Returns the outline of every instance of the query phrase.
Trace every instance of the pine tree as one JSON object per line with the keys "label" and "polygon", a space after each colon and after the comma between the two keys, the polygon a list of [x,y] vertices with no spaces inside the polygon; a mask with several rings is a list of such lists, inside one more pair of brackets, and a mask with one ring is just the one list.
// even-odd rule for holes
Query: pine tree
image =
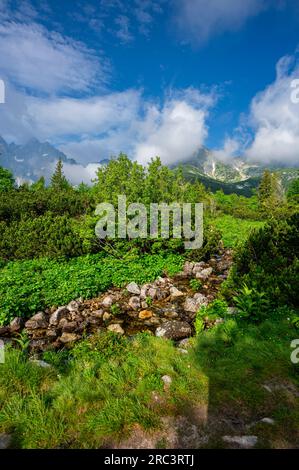
{"label": "pine tree", "polygon": [[281,209],[285,201],[284,191],[280,180],[277,174],[272,173],[268,170],[266,170],[263,175],[258,190],[258,195],[259,203],[261,210],[265,212],[269,215],[277,215],[276,212]]}
{"label": "pine tree", "polygon": [[65,176],[63,173],[63,164],[61,160],[58,160],[55,171],[52,176],[51,179],[51,188],[58,191],[66,190],[70,188],[70,185]]}
{"label": "pine tree", "polygon": [[272,176],[269,170],[265,170],[262,177],[260,184],[258,188],[258,196],[260,204],[263,204],[267,199],[271,197],[272,193]]}
{"label": "pine tree", "polygon": [[45,180],[44,176],[41,176],[36,182],[31,185],[30,189],[34,191],[40,191],[44,189],[45,189]]}

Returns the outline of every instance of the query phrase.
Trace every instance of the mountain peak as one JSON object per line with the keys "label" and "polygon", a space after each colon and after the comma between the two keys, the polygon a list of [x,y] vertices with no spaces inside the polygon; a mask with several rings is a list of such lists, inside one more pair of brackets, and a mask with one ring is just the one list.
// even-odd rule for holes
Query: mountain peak
{"label": "mountain peak", "polygon": [[35,181],[44,175],[48,181],[53,171],[56,162],[60,159],[65,163],[76,165],[76,161],[68,158],[65,154],[56,148],[48,142],[41,142],[35,137],[30,138],[25,144],[21,145],[13,143],[8,145],[0,135],[0,165],[11,170],[17,179]]}

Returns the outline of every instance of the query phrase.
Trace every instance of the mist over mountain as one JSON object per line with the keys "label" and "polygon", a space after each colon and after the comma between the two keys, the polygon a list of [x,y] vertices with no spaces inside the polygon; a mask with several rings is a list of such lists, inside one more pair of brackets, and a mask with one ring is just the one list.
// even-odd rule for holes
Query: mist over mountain
{"label": "mist over mountain", "polygon": [[[285,187],[298,175],[298,169],[285,167],[281,165],[266,165],[256,162],[249,162],[241,158],[234,158],[227,162],[217,160],[214,153],[203,146],[189,159],[171,165],[172,168],[182,167],[183,173],[186,178],[193,181],[198,180],[212,190],[222,189],[227,193],[235,192],[241,194],[250,195],[253,189],[257,187],[263,172],[266,168],[279,173],[282,183]],[[65,174],[73,184],[78,184],[82,181],[89,183],[95,175],[96,168],[109,162],[109,158],[102,159],[95,163],[89,163],[84,167],[48,142],[41,142],[35,138],[30,139],[26,144],[7,143],[0,135],[0,165],[11,170],[16,179],[18,185],[25,181],[33,182],[44,176],[48,182],[59,158],[63,163]]]}
{"label": "mist over mountain", "polygon": [[54,169],[56,162],[60,159],[63,163],[71,165],[76,165],[76,160],[69,158],[62,152],[48,142],[41,142],[37,139],[33,138],[23,145],[18,145],[14,143],[8,144],[0,135],[0,165],[12,171],[18,183],[25,181],[33,182],[43,176],[48,180]]}

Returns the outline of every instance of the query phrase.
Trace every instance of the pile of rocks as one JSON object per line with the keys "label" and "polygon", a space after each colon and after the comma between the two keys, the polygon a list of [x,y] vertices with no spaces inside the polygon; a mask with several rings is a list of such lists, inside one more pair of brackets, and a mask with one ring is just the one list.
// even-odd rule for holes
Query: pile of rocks
{"label": "pile of rocks", "polygon": [[[114,288],[97,298],[89,300],[78,299],[72,301],[67,305],[49,309],[37,313],[25,322],[20,318],[15,318],[9,326],[0,328],[0,337],[13,337],[18,335],[24,328],[29,337],[31,350],[37,352],[49,349],[55,349],[72,345],[84,335],[106,330],[120,334],[133,335],[140,331],[148,331],[157,336],[172,339],[176,341],[192,336],[194,318],[199,308],[207,304],[214,299],[220,284],[227,276],[228,270],[231,264],[231,253],[227,251],[221,256],[216,256],[207,262],[186,262],[182,271],[173,278],[166,277],[160,277],[156,281],[139,286],[134,282],[129,283],[125,289]],[[191,278],[201,280],[201,286],[195,294],[190,285]]]}

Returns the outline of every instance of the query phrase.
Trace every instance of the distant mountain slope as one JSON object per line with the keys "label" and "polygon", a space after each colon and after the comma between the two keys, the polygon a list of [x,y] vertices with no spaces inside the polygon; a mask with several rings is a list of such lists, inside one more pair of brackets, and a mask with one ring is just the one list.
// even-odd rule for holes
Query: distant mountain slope
{"label": "distant mountain slope", "polygon": [[[184,176],[191,181],[199,180],[211,191],[222,189],[226,194],[235,193],[246,196],[250,196],[255,188],[257,188],[261,177],[266,166],[256,163],[249,163],[240,158],[233,159],[230,163],[224,163],[216,160],[212,152],[206,148],[203,147],[191,158],[175,165],[170,166],[174,169],[181,166]],[[32,139],[23,145],[9,144],[0,136],[0,166],[10,169],[13,173],[18,183],[25,181],[34,182],[43,175],[48,182],[53,171],[56,163],[60,158],[64,163],[71,165],[78,166],[77,162],[73,159],[69,158],[62,152],[48,142],[41,142],[36,139]],[[286,188],[294,178],[298,177],[298,168],[285,168],[271,165],[269,169],[278,173],[284,187]],[[106,158],[98,162],[98,165],[106,165],[110,160]]]}
{"label": "distant mountain slope", "polygon": [[263,173],[267,168],[271,171],[278,173],[284,188],[287,188],[293,179],[298,178],[299,172],[299,168],[286,168],[276,165],[265,165],[257,163],[250,163],[240,158],[235,158],[229,163],[224,163],[216,160],[212,152],[205,148],[202,148],[190,159],[172,166],[172,168],[181,167],[185,178],[191,181],[199,180],[208,188],[212,191],[222,189],[226,194],[235,193],[246,196],[250,196],[253,190],[257,188]]}
{"label": "distant mountain slope", "polygon": [[15,176],[20,181],[24,180],[31,181],[35,181],[43,175],[48,180],[52,172],[56,161],[60,159],[65,163],[76,165],[76,161],[67,157],[66,155],[47,142],[42,143],[36,139],[32,139],[23,145],[17,145],[13,143],[7,144],[4,139],[0,135],[0,165],[11,170]]}

